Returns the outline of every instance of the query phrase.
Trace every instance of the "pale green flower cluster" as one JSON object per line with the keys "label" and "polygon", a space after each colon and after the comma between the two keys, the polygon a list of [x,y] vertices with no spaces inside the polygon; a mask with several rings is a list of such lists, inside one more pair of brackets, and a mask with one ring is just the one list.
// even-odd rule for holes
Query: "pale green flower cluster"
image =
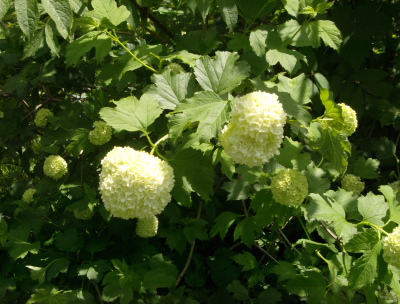
{"label": "pale green flower cluster", "polygon": [[349,106],[343,103],[337,104],[341,106],[342,110],[343,121],[331,120],[325,120],[321,122],[321,127],[325,128],[329,126],[335,129],[345,136],[347,137],[353,134],[355,131],[358,125],[356,114],[356,112]]}
{"label": "pale green flower cluster", "polygon": [[44,173],[48,176],[56,180],[60,178],[67,173],[67,164],[65,160],[60,156],[56,155],[52,155],[48,157],[47,157],[44,163]]}
{"label": "pale green flower cluster", "polygon": [[277,175],[272,179],[271,188],[274,200],[284,205],[292,206],[299,205],[303,202],[305,198],[308,194],[308,184],[307,179],[301,172],[291,169],[286,169],[279,171]]}
{"label": "pale green flower cluster", "polygon": [[75,217],[79,219],[85,220],[89,220],[93,217],[94,213],[88,208],[87,208],[84,210],[79,212],[76,210],[73,211]]}
{"label": "pale green flower cluster", "polygon": [[39,109],[37,113],[34,122],[38,127],[45,127],[47,123],[47,117],[52,117],[54,116],[52,112],[48,109]]}
{"label": "pale green flower cluster", "polygon": [[32,188],[28,188],[30,189],[27,189],[24,193],[22,197],[22,200],[27,203],[31,203],[33,201],[33,197],[36,191],[36,189]]}
{"label": "pale green flower cluster", "polygon": [[225,150],[234,160],[237,163],[246,165],[250,167],[262,165],[271,159],[275,155],[279,155],[278,149],[281,145],[283,140],[283,130],[287,116],[276,94],[271,94],[259,91],[248,94],[236,99],[233,104],[230,122],[223,130],[219,138],[222,146]]}
{"label": "pale green flower cluster", "polygon": [[153,216],[152,217],[140,219],[138,220],[136,228],[136,234],[140,237],[145,238],[154,237],[157,233],[158,225],[158,221],[157,217]]}
{"label": "pale green flower cluster", "polygon": [[400,269],[400,226],[398,226],[387,237],[385,237],[383,244],[383,257],[384,259],[387,263],[392,265],[399,269]]}
{"label": "pale green flower cluster", "polygon": [[342,179],[341,183],[341,187],[342,189],[353,193],[353,195],[360,195],[362,191],[363,191],[365,187],[365,183],[361,181],[360,177],[350,174],[346,174]]}
{"label": "pale green flower cluster", "polygon": [[99,188],[105,207],[113,216],[125,219],[134,218],[144,219],[158,214],[162,212],[171,199],[170,193],[174,185],[174,176],[172,167],[166,162],[154,156],[142,151],[136,151],[129,147],[116,147],[108,153],[101,162],[102,166],[102,170],[100,174],[100,184]]}
{"label": "pale green flower cluster", "polygon": [[91,142],[95,145],[102,145],[106,143],[111,139],[112,135],[112,128],[102,121],[95,121],[93,125],[95,129],[91,131],[90,130],[88,137],[90,142]]}
{"label": "pale green flower cluster", "polygon": [[395,181],[395,182],[388,184],[393,190],[394,191],[396,196],[396,200],[400,202],[400,181]]}
{"label": "pale green flower cluster", "polygon": [[184,70],[182,66],[176,63],[171,63],[165,68],[169,68],[174,74],[179,74],[180,72],[184,72]]}

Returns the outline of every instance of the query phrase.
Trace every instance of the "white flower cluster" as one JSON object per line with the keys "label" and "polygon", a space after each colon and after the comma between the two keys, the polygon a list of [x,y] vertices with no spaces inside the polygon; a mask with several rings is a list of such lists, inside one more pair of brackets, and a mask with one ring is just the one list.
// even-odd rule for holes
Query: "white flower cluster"
{"label": "white flower cluster", "polygon": [[383,244],[383,257],[384,259],[387,263],[392,265],[399,269],[400,269],[400,226],[398,226],[387,237],[385,237]]}
{"label": "white flower cluster", "polygon": [[282,107],[277,95],[258,91],[247,94],[237,99],[233,104],[230,122],[222,131],[220,138],[221,144],[225,150],[234,160],[237,163],[246,165],[250,167],[262,165],[268,161],[275,155],[279,155],[278,149],[281,145],[283,140],[283,130],[287,116]]}
{"label": "white flower cluster", "polygon": [[356,112],[349,106],[343,103],[341,103],[337,105],[341,105],[342,111],[343,121],[332,120],[328,120],[322,121],[321,125],[324,129],[325,128],[329,126],[335,129],[345,136],[347,137],[353,134],[355,131],[358,125],[356,114]]}
{"label": "white flower cluster", "polygon": [[173,170],[169,164],[145,152],[137,151],[129,147],[116,147],[108,153],[101,162],[102,166],[102,170],[100,174],[100,184],[99,188],[105,207],[113,216],[125,219],[134,218],[144,219],[158,214],[162,212],[171,199],[170,193],[174,185],[174,177]]}
{"label": "white flower cluster", "polygon": [[111,139],[112,135],[112,128],[102,121],[95,121],[93,125],[95,129],[91,131],[90,130],[88,137],[90,142],[91,142],[95,145],[102,145],[106,143]]}
{"label": "white flower cluster", "polygon": [[60,156],[56,155],[52,155],[48,157],[47,157],[44,163],[44,173],[48,176],[56,180],[60,178],[67,173],[67,164],[65,160]]}
{"label": "white flower cluster", "polygon": [[154,237],[157,233],[158,225],[158,221],[157,217],[153,216],[152,217],[140,219],[138,220],[136,228],[136,234],[140,237],[145,238]]}
{"label": "white flower cluster", "polygon": [[79,219],[85,220],[89,220],[93,217],[94,213],[88,208],[87,208],[84,210],[79,212],[76,210],[73,211],[75,217]]}
{"label": "white flower cluster", "polygon": [[395,182],[388,184],[393,190],[394,191],[396,196],[396,200],[400,202],[400,181],[395,181]]}
{"label": "white flower cluster", "polygon": [[271,188],[274,200],[284,205],[292,206],[299,205],[303,202],[305,198],[308,194],[308,184],[307,179],[301,172],[291,169],[286,169],[279,171],[277,175],[272,179]]}
{"label": "white flower cluster", "polygon": [[360,195],[362,191],[363,191],[365,187],[365,183],[361,181],[360,177],[350,174],[346,174],[342,179],[341,183],[341,187],[342,189],[353,193],[353,195]]}
{"label": "white flower cluster", "polygon": [[31,203],[33,201],[33,197],[36,191],[36,189],[32,188],[28,188],[30,189],[27,189],[24,193],[22,197],[22,200],[27,203]]}
{"label": "white flower cluster", "polygon": [[47,123],[47,117],[52,117],[54,116],[52,112],[48,109],[39,109],[37,113],[34,122],[35,124],[40,127],[45,127]]}

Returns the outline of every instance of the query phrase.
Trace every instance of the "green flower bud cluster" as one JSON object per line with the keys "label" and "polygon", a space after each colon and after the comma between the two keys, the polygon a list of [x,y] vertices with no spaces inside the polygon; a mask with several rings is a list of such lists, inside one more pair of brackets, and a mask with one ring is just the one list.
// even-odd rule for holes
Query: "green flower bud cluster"
{"label": "green flower bud cluster", "polygon": [[31,203],[33,201],[33,197],[35,193],[37,190],[33,188],[28,188],[30,189],[27,189],[24,193],[22,197],[22,200],[27,203]]}
{"label": "green flower bud cluster", "polygon": [[346,174],[342,179],[341,183],[341,187],[342,189],[353,193],[353,195],[360,195],[362,191],[363,191],[365,187],[365,183],[361,181],[360,177],[350,174]]}
{"label": "green flower bud cluster", "polygon": [[60,178],[67,173],[67,164],[65,160],[60,156],[56,155],[52,155],[48,157],[47,157],[44,163],[44,174],[56,180]]}
{"label": "green flower bud cluster", "polygon": [[152,217],[141,219],[138,220],[136,228],[136,234],[140,237],[145,238],[154,237],[157,233],[158,225],[158,221],[157,217],[153,216]]}
{"label": "green flower bud cluster", "polygon": [[274,200],[284,205],[293,206],[300,205],[308,194],[308,184],[307,179],[301,172],[291,169],[286,169],[278,172],[278,174],[272,179],[271,188]]}
{"label": "green flower bud cluster", "polygon": [[52,112],[48,109],[40,109],[37,113],[34,122],[38,127],[45,127],[47,123],[47,117],[52,117],[54,116]]}
{"label": "green flower bud cluster", "polygon": [[89,220],[93,217],[94,213],[88,208],[85,209],[85,210],[78,212],[80,211],[74,210],[73,212],[75,217],[79,219],[85,220]]}
{"label": "green flower bud cluster", "polygon": [[400,226],[398,226],[387,237],[385,237],[383,244],[383,257],[385,261],[389,264],[394,266],[399,269],[400,269]]}
{"label": "green flower bud cluster", "polygon": [[340,103],[339,106],[341,106],[343,119],[342,121],[334,120],[325,120],[321,122],[322,129],[323,128],[330,127],[338,131],[343,135],[347,137],[353,134],[355,131],[358,125],[356,114],[356,112],[350,107],[343,103]]}
{"label": "green flower bud cluster", "polygon": [[91,142],[95,145],[102,145],[106,143],[111,139],[112,135],[112,128],[102,121],[97,121],[93,124],[95,129],[89,132],[89,133],[88,137],[90,142]]}
{"label": "green flower bud cluster", "polygon": [[394,191],[396,196],[396,200],[400,202],[400,181],[395,181],[395,182],[388,184],[393,190]]}
{"label": "green flower bud cluster", "polygon": [[175,74],[179,74],[180,72],[184,72],[184,70],[181,65],[180,65],[176,63],[171,63],[165,67],[168,68]]}

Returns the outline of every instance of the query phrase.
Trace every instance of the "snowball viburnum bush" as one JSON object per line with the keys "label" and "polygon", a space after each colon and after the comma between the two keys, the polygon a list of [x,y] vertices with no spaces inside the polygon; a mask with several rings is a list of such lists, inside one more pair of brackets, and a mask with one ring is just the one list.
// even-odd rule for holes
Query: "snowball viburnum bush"
{"label": "snowball viburnum bush", "polygon": [[279,101],[277,95],[258,91],[247,94],[237,99],[233,104],[230,122],[222,131],[219,138],[222,146],[225,150],[233,159],[236,163],[246,165],[250,167],[259,166],[264,164],[274,156],[280,154],[278,149],[281,145],[283,140],[283,129],[286,122],[287,115],[284,111],[282,105]]}
{"label": "snowball viburnum bush", "polygon": [[284,205],[292,206],[299,205],[303,202],[305,198],[308,194],[308,184],[307,179],[301,172],[291,169],[286,169],[279,171],[277,175],[272,179],[271,188],[274,200]]}
{"label": "snowball viburnum bush", "polygon": [[28,188],[30,189],[27,189],[24,193],[22,197],[22,200],[27,203],[31,203],[33,200],[34,193],[36,192],[36,189],[32,188]]}
{"label": "snowball viburnum bush", "polygon": [[353,193],[353,195],[360,195],[362,191],[363,191],[365,187],[365,183],[361,181],[360,177],[350,174],[346,174],[343,178],[341,182],[341,187],[342,189]]}
{"label": "snowball viburnum bush", "polygon": [[342,134],[347,137],[353,134],[355,131],[358,125],[357,117],[356,116],[356,112],[349,106],[343,103],[341,103],[337,105],[341,105],[342,111],[343,121],[331,120],[325,120],[321,122],[322,127],[325,128],[329,126],[337,130]]}
{"label": "snowball viburnum bush", "polygon": [[37,113],[34,122],[38,127],[45,127],[47,123],[47,117],[52,117],[54,116],[52,112],[48,109],[39,109]]}
{"label": "snowball viburnum bush", "polygon": [[154,156],[142,151],[136,151],[129,147],[116,147],[108,153],[101,162],[102,166],[102,170],[100,174],[100,184],[99,188],[105,207],[113,216],[125,219],[134,218],[144,219],[156,215],[162,212],[171,199],[170,193],[174,185],[174,175],[172,167],[166,162]]}
{"label": "snowball viburnum bush", "polygon": [[95,129],[89,132],[88,139],[89,137],[89,141],[95,145],[102,145],[106,143],[111,139],[112,135],[112,128],[102,121],[95,121],[93,125]]}
{"label": "snowball viburnum bush", "polygon": [[157,233],[158,225],[158,221],[157,217],[153,216],[152,217],[140,219],[138,220],[136,228],[136,234],[141,237],[144,238],[154,237]]}
{"label": "snowball viburnum bush", "polygon": [[66,161],[60,156],[56,155],[52,155],[48,157],[47,157],[44,163],[44,173],[48,176],[56,180],[60,178],[67,173],[68,170]]}
{"label": "snowball viburnum bush", "polygon": [[400,269],[400,226],[398,226],[387,237],[385,237],[383,244],[383,257],[385,261],[389,264],[394,266],[399,269]]}

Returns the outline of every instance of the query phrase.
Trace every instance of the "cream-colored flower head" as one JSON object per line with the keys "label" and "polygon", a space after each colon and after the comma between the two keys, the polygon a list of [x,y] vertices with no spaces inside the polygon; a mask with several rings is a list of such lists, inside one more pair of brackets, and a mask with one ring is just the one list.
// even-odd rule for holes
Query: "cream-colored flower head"
{"label": "cream-colored flower head", "polygon": [[33,200],[34,193],[36,192],[36,189],[32,188],[28,188],[30,189],[27,189],[24,193],[22,197],[22,200],[27,203],[31,203]]}
{"label": "cream-colored flower head", "polygon": [[129,147],[116,147],[108,153],[101,162],[102,166],[102,170],[100,174],[100,184],[99,188],[105,207],[113,216],[125,219],[134,218],[142,219],[151,217],[162,212],[171,199],[170,193],[174,186],[174,176],[172,167],[166,162],[154,156],[142,151],[136,151]]}
{"label": "cream-colored flower head", "polygon": [[157,233],[158,225],[158,221],[157,217],[153,216],[152,217],[141,219],[138,220],[136,228],[136,234],[140,237],[145,238],[154,237]]}
{"label": "cream-colored flower head", "polygon": [[392,265],[399,269],[400,269],[400,226],[398,226],[387,237],[385,237],[383,244],[383,257],[384,259],[387,263]]}
{"label": "cream-colored flower head", "polygon": [[277,175],[272,179],[271,188],[274,200],[284,205],[293,206],[300,205],[308,194],[308,184],[307,179],[301,172],[291,169],[286,169],[279,171]]}
{"label": "cream-colored flower head", "polygon": [[87,208],[84,210],[79,212],[76,210],[73,211],[75,217],[79,219],[85,220],[89,220],[93,217],[94,213],[88,208]]}
{"label": "cream-colored flower head", "polygon": [[106,143],[111,139],[112,135],[112,128],[102,121],[95,121],[93,125],[95,129],[91,131],[90,130],[88,137],[90,142],[91,142],[95,145],[102,145]]}
{"label": "cream-colored flower head", "polygon": [[48,109],[39,109],[37,113],[34,122],[38,127],[45,127],[47,123],[47,117],[52,117],[54,116],[52,112]]}
{"label": "cream-colored flower head", "polygon": [[357,117],[356,116],[356,112],[349,106],[343,103],[337,104],[341,106],[342,110],[343,121],[331,120],[325,120],[321,122],[322,129],[323,128],[325,128],[329,126],[338,131],[343,135],[347,137],[353,134],[355,131],[358,125]]}
{"label": "cream-colored flower head", "polygon": [[237,163],[246,165],[250,167],[262,165],[271,159],[275,155],[279,155],[278,149],[281,145],[283,140],[283,130],[287,116],[276,94],[271,94],[259,91],[256,91],[243,96],[235,100],[233,104],[230,122],[222,131],[219,138],[222,146],[225,150],[234,160]]}
{"label": "cream-colored flower head", "polygon": [[352,192],[354,196],[355,195],[360,195],[362,191],[363,191],[365,187],[365,183],[361,181],[360,177],[350,174],[346,174],[342,179],[341,184],[341,188],[349,192]]}
{"label": "cream-colored flower head", "polygon": [[400,181],[395,181],[395,182],[388,184],[393,190],[394,191],[396,196],[396,200],[400,202]]}
{"label": "cream-colored flower head", "polygon": [[52,155],[48,157],[47,157],[44,163],[44,173],[48,176],[56,180],[60,178],[67,173],[67,164],[65,160],[60,156],[56,155]]}

